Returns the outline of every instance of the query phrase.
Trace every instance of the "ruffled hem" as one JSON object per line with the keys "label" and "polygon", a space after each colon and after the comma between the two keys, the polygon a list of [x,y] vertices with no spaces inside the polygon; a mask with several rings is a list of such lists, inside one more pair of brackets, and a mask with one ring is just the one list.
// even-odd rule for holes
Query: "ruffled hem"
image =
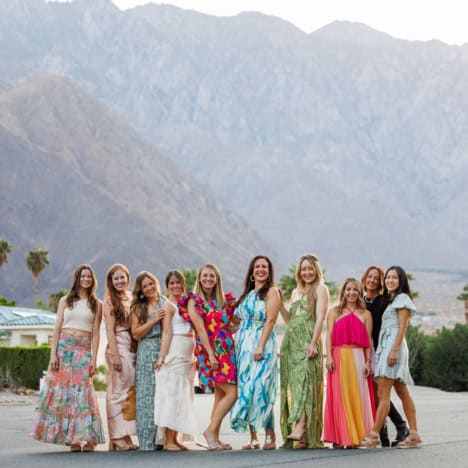
{"label": "ruffled hem", "polygon": [[409,309],[412,315],[416,310],[416,308],[414,303],[408,295],[404,293],[400,293],[402,294],[397,295],[392,304],[391,305],[392,308],[396,310],[403,309]]}

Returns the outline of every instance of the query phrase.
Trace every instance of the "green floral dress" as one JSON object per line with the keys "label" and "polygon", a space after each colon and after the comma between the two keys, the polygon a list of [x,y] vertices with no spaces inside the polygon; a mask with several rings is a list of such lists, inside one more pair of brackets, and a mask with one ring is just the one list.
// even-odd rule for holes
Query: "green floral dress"
{"label": "green floral dress", "polygon": [[307,448],[323,448],[321,439],[323,424],[323,359],[321,341],[317,343],[318,354],[312,359],[308,359],[306,350],[313,337],[315,322],[315,317],[310,315],[307,309],[307,299],[294,290],[292,297],[292,303],[290,307],[291,318],[288,324],[282,343],[280,355],[281,409],[281,429],[284,441],[284,448],[293,448],[293,441],[287,440],[287,436],[293,429],[294,425],[301,417],[304,409],[307,417],[306,437]]}

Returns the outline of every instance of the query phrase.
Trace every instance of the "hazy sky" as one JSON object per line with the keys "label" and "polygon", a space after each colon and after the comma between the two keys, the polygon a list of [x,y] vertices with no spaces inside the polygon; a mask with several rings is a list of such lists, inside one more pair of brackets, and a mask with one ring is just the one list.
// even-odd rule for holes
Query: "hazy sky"
{"label": "hazy sky", "polygon": [[168,3],[182,8],[196,10],[204,13],[222,16],[231,16],[243,11],[257,11],[286,19],[307,32],[313,31],[335,20],[347,20],[365,23],[373,28],[399,38],[413,40],[428,40],[436,38],[450,44],[468,43],[468,26],[465,9],[468,4],[465,0],[278,0],[172,0],[164,2],[145,0],[113,0],[122,10],[139,4],[154,3]]}

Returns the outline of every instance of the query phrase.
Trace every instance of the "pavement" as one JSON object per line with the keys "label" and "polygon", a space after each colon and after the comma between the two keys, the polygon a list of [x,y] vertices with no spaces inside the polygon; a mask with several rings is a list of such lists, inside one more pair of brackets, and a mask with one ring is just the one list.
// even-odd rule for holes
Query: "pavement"
{"label": "pavement", "polygon": [[[416,403],[419,427],[423,442],[422,448],[406,450],[391,448],[368,450],[334,450],[327,448],[320,450],[294,450],[280,449],[272,451],[240,451],[240,447],[248,441],[248,435],[236,433],[230,429],[228,418],[224,421],[221,432],[222,440],[231,443],[235,450],[222,452],[209,452],[196,445],[196,440],[204,440],[198,433],[194,441],[185,442],[191,451],[178,453],[162,452],[107,452],[107,444],[100,445],[95,453],[71,453],[66,447],[40,443],[28,437],[37,396],[22,396],[0,391],[0,467],[18,467],[51,468],[55,467],[80,468],[85,464],[87,468],[126,467],[130,464],[172,467],[234,467],[238,468],[247,467],[281,466],[294,467],[331,467],[362,468],[366,466],[393,467],[397,466],[425,468],[463,468],[468,468],[468,392],[450,393],[427,387],[412,386],[411,391]],[[195,405],[200,433],[208,423],[213,395],[195,395]],[[98,398],[102,415],[105,416],[105,394],[100,392]],[[279,406],[277,401],[276,412],[278,447],[282,442],[279,432]],[[399,403],[396,397],[393,402]],[[393,432],[389,426],[391,437]]]}

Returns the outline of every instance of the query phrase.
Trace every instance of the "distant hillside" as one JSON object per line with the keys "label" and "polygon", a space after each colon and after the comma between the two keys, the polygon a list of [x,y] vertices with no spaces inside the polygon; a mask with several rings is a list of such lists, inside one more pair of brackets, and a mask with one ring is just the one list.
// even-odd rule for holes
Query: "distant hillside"
{"label": "distant hillside", "polygon": [[32,277],[26,269],[23,256],[27,250],[42,247],[50,249],[51,266],[40,277],[45,300],[47,293],[69,286],[73,269],[80,261],[94,264],[102,285],[106,269],[114,262],[123,262],[129,266],[133,274],[145,269],[155,272],[162,279],[167,270],[182,266],[197,267],[203,262],[212,261],[222,266],[228,284],[237,289],[251,255],[256,252],[260,244],[265,245],[243,220],[225,208],[207,188],[199,184],[156,150],[145,143],[121,120],[68,80],[48,75],[42,75],[0,95],[0,213],[1,225],[0,234],[14,245],[8,264],[0,272],[0,294],[20,301],[32,295]]}
{"label": "distant hillside", "polygon": [[209,16],[165,5],[147,5],[120,12],[109,0],[48,3],[38,0],[16,2],[2,2],[0,21],[0,80],[14,85],[40,70],[70,77],[121,115],[137,131],[244,216],[252,226],[275,246],[282,270],[304,251],[316,251],[330,271],[351,271],[349,265],[401,263],[410,267],[466,267],[468,260],[468,197],[466,181],[468,177],[468,46],[449,46],[438,41],[414,42],[399,40],[360,24],[337,21],[309,35],[283,20],[255,13],[246,13],[230,18]]}

